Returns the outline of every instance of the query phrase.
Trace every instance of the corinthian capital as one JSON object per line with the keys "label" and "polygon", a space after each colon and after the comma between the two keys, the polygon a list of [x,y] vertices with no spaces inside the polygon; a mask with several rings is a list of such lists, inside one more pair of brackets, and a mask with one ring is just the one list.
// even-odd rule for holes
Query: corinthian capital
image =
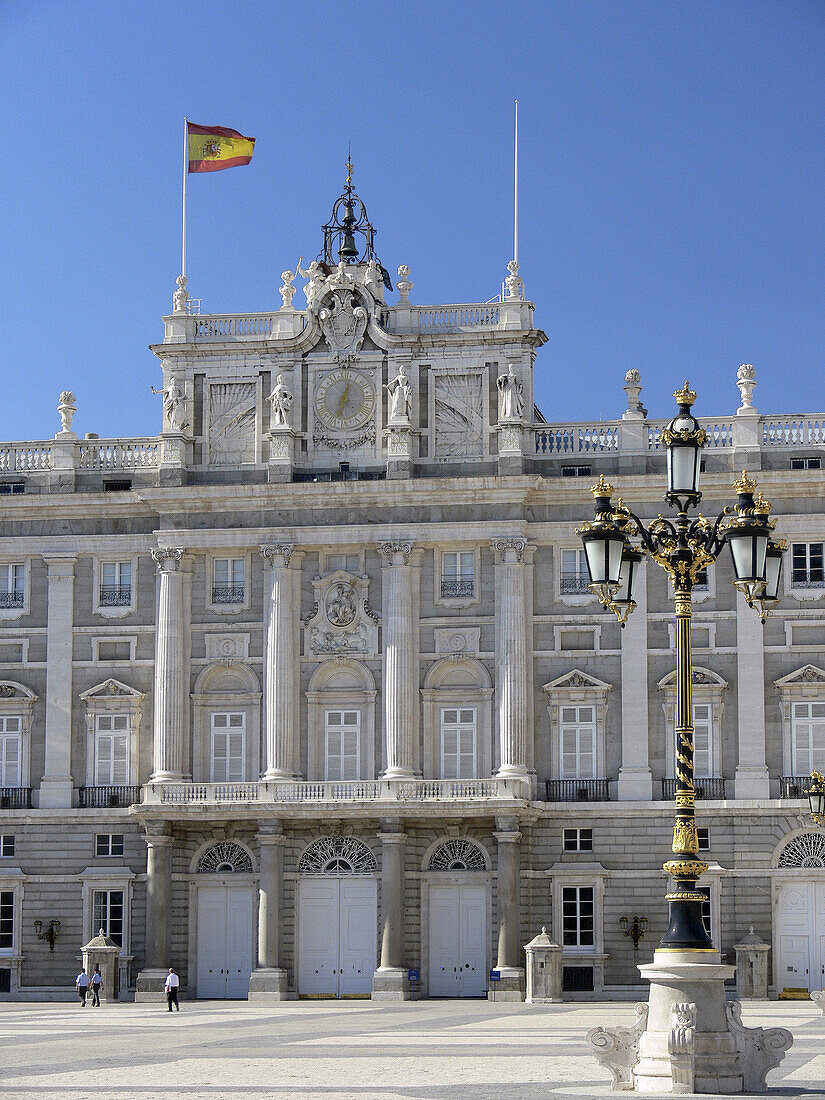
{"label": "corinthian capital", "polygon": [[503,538],[493,540],[491,545],[494,551],[498,556],[498,562],[515,562],[522,563],[524,560],[524,553],[527,543],[525,539],[521,538]]}
{"label": "corinthian capital", "polygon": [[157,549],[150,550],[151,557],[156,564],[158,572],[169,572],[176,571],[182,559],[184,552],[183,548],[162,547]]}
{"label": "corinthian capital", "polygon": [[403,565],[407,564],[409,556],[412,551],[413,544],[409,541],[389,541],[380,543],[378,547],[379,551],[385,558],[386,564],[391,565]]}
{"label": "corinthian capital", "polygon": [[294,546],[290,544],[275,544],[260,547],[260,553],[265,562],[274,567],[288,568],[294,550]]}

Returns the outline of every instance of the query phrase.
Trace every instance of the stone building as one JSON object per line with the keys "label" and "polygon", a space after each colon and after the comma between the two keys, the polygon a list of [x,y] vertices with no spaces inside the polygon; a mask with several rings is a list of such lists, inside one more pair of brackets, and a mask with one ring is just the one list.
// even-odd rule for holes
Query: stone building
{"label": "stone building", "polygon": [[[624,629],[589,593],[577,525],[591,512],[591,481],[604,472],[642,516],[656,516],[664,488],[663,422],[647,419],[637,371],[625,378],[626,408],[611,422],[547,424],[532,402],[535,355],[545,341],[513,261],[499,299],[482,304],[417,306],[407,266],[393,291],[363,207],[349,183],[325,229],[322,253],[304,272],[306,309],[293,308],[295,273],[285,272],[277,311],[229,316],[202,313],[181,279],[156,354],[162,367],[163,431],[153,438],[81,439],[72,431],[73,394],[60,395],[61,429],[53,440],[0,445],[0,997],[51,998],[70,990],[81,946],[101,928],[119,945],[122,996],[157,997],[167,965],[177,966],[188,997],[410,996],[450,996],[484,996],[498,967],[497,997],[520,997],[524,945],[544,925],[561,946],[567,997],[637,997],[638,970],[667,925],[662,863],[669,853],[673,775],[674,636],[665,574],[648,565],[637,610]],[[728,954],[751,928],[771,947],[771,989],[820,988],[825,960],[825,834],[811,826],[801,794],[810,770],[825,763],[825,616],[823,612],[822,416],[761,416],[753,406],[754,371],[745,365],[736,378],[742,402],[732,415],[709,419],[703,484],[708,512],[730,501],[736,471],[755,472],[789,543],[781,603],[763,628],[734,589],[726,557],[702,576],[693,621],[698,824],[711,869],[703,879],[712,938]],[[625,928],[644,915],[648,934],[637,952]]]}

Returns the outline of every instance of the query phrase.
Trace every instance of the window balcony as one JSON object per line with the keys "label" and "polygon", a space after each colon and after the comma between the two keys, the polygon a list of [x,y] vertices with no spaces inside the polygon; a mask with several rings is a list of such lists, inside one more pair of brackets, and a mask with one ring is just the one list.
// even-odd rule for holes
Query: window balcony
{"label": "window balcony", "polygon": [[803,799],[807,797],[807,791],[811,784],[811,778],[809,774],[805,776],[780,776],[780,797],[783,799]]}
{"label": "window balcony", "polygon": [[825,580],[793,572],[791,580],[791,589],[821,589],[825,588]]}
{"label": "window balcony", "polygon": [[105,585],[101,585],[99,591],[99,605],[108,607],[127,606],[131,605],[131,586]]}
{"label": "window balcony", "polygon": [[212,591],[212,604],[243,604],[245,597],[245,587],[242,585],[214,585]]}
{"label": "window balcony", "polygon": [[139,802],[140,787],[128,785],[110,785],[108,786],[92,786],[79,788],[79,807],[84,808],[104,808],[127,807]]}
{"label": "window balcony", "polygon": [[[724,799],[726,782],[724,778],[714,777],[694,778],[695,799]],[[677,778],[663,778],[661,781],[662,787],[661,800],[672,800],[675,796],[677,785]]]}
{"label": "window balcony", "polygon": [[24,608],[24,591],[14,591],[12,592],[0,592],[0,609],[17,608]]}
{"label": "window balcony", "polygon": [[588,586],[590,583],[589,575],[580,573],[568,573],[562,572],[560,580],[560,590],[562,595],[587,595],[591,594]]}
{"label": "window balcony", "polygon": [[601,779],[555,779],[546,781],[546,801],[553,802],[609,801],[609,780]]}
{"label": "window balcony", "polygon": [[31,788],[23,787],[0,787],[0,809],[31,809],[31,796],[32,792]]}
{"label": "window balcony", "polygon": [[441,581],[441,598],[472,598],[474,595],[474,578],[462,579],[446,579]]}

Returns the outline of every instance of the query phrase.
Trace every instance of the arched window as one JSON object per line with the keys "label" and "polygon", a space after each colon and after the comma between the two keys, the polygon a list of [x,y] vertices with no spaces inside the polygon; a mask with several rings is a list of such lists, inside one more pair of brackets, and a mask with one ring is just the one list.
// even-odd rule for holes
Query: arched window
{"label": "arched window", "polygon": [[247,874],[252,873],[253,867],[251,858],[246,850],[238,844],[230,841],[216,843],[209,847],[201,854],[197,866],[197,873],[230,873]]}
{"label": "arched window", "polygon": [[825,834],[817,832],[807,832],[799,834],[791,839],[782,851],[778,860],[778,867],[793,868],[825,868]]}
{"label": "arched window", "polygon": [[373,874],[377,872],[377,862],[373,853],[363,841],[352,837],[322,837],[308,845],[299,861],[298,869],[300,874],[330,875]]}
{"label": "arched window", "polygon": [[312,676],[307,693],[308,709],[308,778],[312,781],[347,781],[373,778],[375,774],[375,684],[372,674],[366,666],[355,660],[336,658],[321,664]]}
{"label": "arched window", "polygon": [[196,782],[246,782],[256,780],[260,773],[260,711],[261,697],[259,681],[254,671],[241,661],[231,661],[226,664],[216,664],[208,667],[198,676],[193,694],[193,772]]}
{"label": "arched window", "polygon": [[431,854],[428,863],[428,871],[483,871],[487,869],[486,861],[483,852],[479,846],[472,841],[465,838],[447,840],[438,845]]}
{"label": "arched window", "polygon": [[491,708],[492,688],[489,672],[482,663],[470,655],[460,652],[444,658],[432,666],[426,676],[422,693],[424,720],[424,775],[429,778],[458,779],[480,778],[492,774],[492,717]]}

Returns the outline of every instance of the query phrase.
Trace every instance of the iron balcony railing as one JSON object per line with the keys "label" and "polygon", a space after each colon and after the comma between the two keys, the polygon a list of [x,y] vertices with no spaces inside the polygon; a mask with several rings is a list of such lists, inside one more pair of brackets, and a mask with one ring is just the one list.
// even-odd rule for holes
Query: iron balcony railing
{"label": "iron balcony railing", "polygon": [[99,602],[100,606],[129,606],[131,602],[131,586],[115,585],[101,585],[99,592]]}
{"label": "iron balcony railing", "polygon": [[0,787],[0,809],[30,809],[32,789],[25,787]]}
{"label": "iron balcony railing", "polygon": [[555,779],[546,781],[546,801],[551,802],[592,801],[609,801],[609,780],[602,778],[596,779]]}
{"label": "iron balcony railing", "polygon": [[131,806],[139,801],[140,788],[132,785],[106,785],[102,786],[91,786],[79,788],[79,807],[84,808],[106,808]]}
{"label": "iron balcony railing", "polygon": [[212,591],[212,602],[215,604],[230,604],[243,603],[245,598],[245,587],[242,585],[214,585]]}
{"label": "iron balcony railing", "polygon": [[442,580],[441,585],[441,594],[442,598],[452,598],[473,597],[474,593],[474,579],[456,579]]}
{"label": "iron balcony railing", "polygon": [[802,799],[807,797],[807,791],[811,784],[811,775],[804,776],[780,776],[780,797],[784,799]]}
{"label": "iron balcony railing", "polygon": [[589,594],[590,577],[585,573],[567,573],[563,572],[561,575],[561,594]]}
{"label": "iron balcony railing", "polygon": [[[694,778],[695,795],[697,799],[725,799],[725,778],[713,777]],[[677,787],[677,778],[663,778],[661,799],[668,800],[674,798]]]}
{"label": "iron balcony railing", "polygon": [[13,591],[11,592],[0,592],[0,608],[22,608],[24,605],[24,591]]}

